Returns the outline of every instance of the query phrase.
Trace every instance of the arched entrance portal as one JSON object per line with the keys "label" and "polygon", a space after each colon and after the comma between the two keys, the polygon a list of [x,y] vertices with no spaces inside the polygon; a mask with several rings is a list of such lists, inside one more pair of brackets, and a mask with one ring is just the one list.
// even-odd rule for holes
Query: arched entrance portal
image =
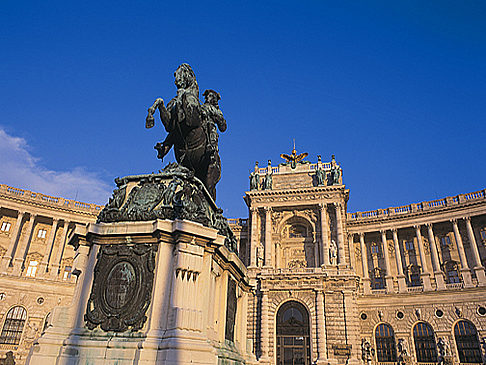
{"label": "arched entrance portal", "polygon": [[293,301],[289,301],[282,305],[278,311],[277,315],[276,334],[277,350],[276,348],[277,365],[310,365],[311,361],[310,352],[310,337],[309,314],[305,307],[300,303]]}

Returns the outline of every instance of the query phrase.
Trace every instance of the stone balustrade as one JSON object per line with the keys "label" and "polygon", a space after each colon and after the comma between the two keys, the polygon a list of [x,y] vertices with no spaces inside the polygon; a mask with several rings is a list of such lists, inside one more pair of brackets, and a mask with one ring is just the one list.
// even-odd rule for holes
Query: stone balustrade
{"label": "stone balustrade", "polygon": [[411,213],[428,211],[436,209],[440,209],[444,207],[457,206],[464,203],[481,200],[486,200],[486,189],[478,191],[464,194],[462,194],[452,197],[447,197],[443,199],[439,199],[430,201],[426,201],[397,207],[391,207],[384,209],[380,209],[369,211],[361,212],[347,213],[347,218],[348,222],[352,222],[372,219],[377,218],[386,218],[391,216],[407,214]]}
{"label": "stone balustrade", "polygon": [[[313,172],[311,171],[316,171],[318,167],[318,163],[308,163],[301,165],[307,167],[307,170]],[[272,173],[275,174],[279,174],[284,172],[285,171],[281,171],[280,165],[276,166],[272,166]],[[322,162],[322,168],[326,171],[330,171],[331,169],[331,162]],[[267,167],[262,167],[264,168],[259,168],[259,174],[261,175],[265,175],[267,171]],[[303,169],[302,168],[301,166],[299,170]],[[286,169],[285,172],[289,172]]]}
{"label": "stone balustrade", "polygon": [[30,191],[9,186],[4,184],[0,184],[0,195],[13,196],[17,196],[22,198],[22,200],[42,202],[44,204],[50,205],[56,207],[64,208],[87,211],[91,213],[96,214],[102,210],[103,206],[95,204],[89,203],[80,202],[75,200],[66,199],[59,197],[54,197]]}

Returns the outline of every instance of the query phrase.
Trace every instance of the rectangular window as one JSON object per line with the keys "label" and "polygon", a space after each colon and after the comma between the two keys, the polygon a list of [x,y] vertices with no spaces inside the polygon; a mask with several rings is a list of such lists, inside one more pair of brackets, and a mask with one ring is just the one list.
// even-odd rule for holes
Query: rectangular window
{"label": "rectangular window", "polygon": [[37,269],[38,262],[36,261],[30,261],[29,265],[27,269],[26,276],[31,277],[35,277]]}
{"label": "rectangular window", "polygon": [[10,230],[11,224],[8,222],[2,222],[1,229],[1,231],[6,232],[8,232]]}
{"label": "rectangular window", "polygon": [[379,252],[379,247],[376,245],[372,245],[371,248],[371,252],[374,254],[378,254]]}
{"label": "rectangular window", "polygon": [[71,278],[72,272],[72,267],[70,266],[65,266],[63,276],[63,280],[69,280]]}
{"label": "rectangular window", "polygon": [[413,251],[414,249],[414,245],[413,241],[406,241],[405,243],[405,247],[407,251]]}
{"label": "rectangular window", "polygon": [[441,238],[441,245],[444,247],[449,246],[451,243],[450,238],[449,236],[445,236]]}
{"label": "rectangular window", "polygon": [[41,238],[45,238],[46,236],[46,232],[48,232],[44,229],[39,229],[38,234],[38,236],[36,237]]}
{"label": "rectangular window", "polygon": [[482,240],[486,240],[486,229],[484,229],[480,231],[480,235]]}

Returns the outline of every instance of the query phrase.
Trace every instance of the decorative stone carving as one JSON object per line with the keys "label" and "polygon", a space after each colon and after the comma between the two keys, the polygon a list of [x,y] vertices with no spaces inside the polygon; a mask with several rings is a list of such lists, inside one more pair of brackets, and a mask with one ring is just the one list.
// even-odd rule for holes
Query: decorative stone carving
{"label": "decorative stone carving", "polygon": [[361,345],[362,355],[362,359],[366,365],[371,365],[375,352],[375,351],[370,342],[365,338],[363,338],[362,341]]}
{"label": "decorative stone carving", "polygon": [[237,240],[230,228],[226,218],[222,214],[222,210],[217,207],[203,183],[188,169],[175,163],[170,163],[163,170],[153,174],[129,176],[115,179],[118,189],[114,190],[113,195],[98,217],[98,222],[143,221],[158,219],[184,219],[200,223],[208,227],[217,229],[220,234],[226,237],[225,245],[232,251],[237,252]]}
{"label": "decorative stone carving", "polygon": [[452,365],[453,363],[449,344],[446,338],[440,337],[437,343],[438,357],[438,364],[443,365]]}
{"label": "decorative stone carving", "polygon": [[155,264],[155,258],[158,246],[154,244],[137,244],[135,245],[105,245],[100,247],[94,272],[94,278],[85,316],[86,325],[90,329],[94,329],[99,325],[102,330],[120,332],[129,330],[134,331],[140,330],[147,319],[145,314],[150,304],[153,284]]}
{"label": "decorative stone carving", "polygon": [[410,363],[410,356],[408,352],[408,346],[405,340],[401,338],[398,341],[397,346],[398,356],[397,361],[398,359],[398,365],[405,365]]}

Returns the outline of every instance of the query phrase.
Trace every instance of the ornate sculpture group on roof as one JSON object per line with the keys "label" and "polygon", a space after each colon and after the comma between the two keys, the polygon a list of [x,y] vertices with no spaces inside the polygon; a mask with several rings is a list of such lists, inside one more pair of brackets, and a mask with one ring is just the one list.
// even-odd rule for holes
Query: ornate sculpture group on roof
{"label": "ornate sculpture group on roof", "polygon": [[295,138],[294,141],[293,149],[290,155],[288,154],[282,154],[279,156],[288,162],[284,164],[289,164],[292,169],[296,168],[298,162],[301,162],[304,158],[308,156],[308,153],[302,153],[298,155],[297,156],[297,152],[295,148]]}

